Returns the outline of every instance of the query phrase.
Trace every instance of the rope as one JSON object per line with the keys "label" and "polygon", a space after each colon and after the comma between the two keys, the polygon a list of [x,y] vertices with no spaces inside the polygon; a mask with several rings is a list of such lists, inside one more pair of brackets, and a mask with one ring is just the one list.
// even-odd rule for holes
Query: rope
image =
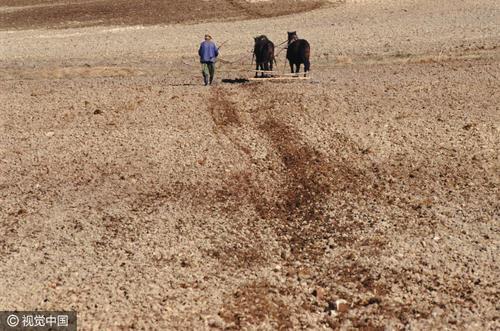
{"label": "rope", "polygon": [[283,68],[283,74],[285,74],[286,66],[286,61],[287,63],[286,59],[287,61],[286,56],[286,54],[285,56]]}
{"label": "rope", "polygon": [[[232,61],[230,61],[222,59],[218,59],[218,62],[224,65],[232,65],[240,62],[246,59],[249,55],[250,54],[246,54]],[[191,67],[195,67],[198,66],[192,63],[188,63],[186,59],[182,59],[181,61],[183,65]],[[253,48],[252,48],[249,53],[252,53],[252,58],[250,66],[254,65],[253,64],[254,56],[255,56]],[[279,50],[279,51],[275,56],[275,58],[279,56],[280,55],[282,51],[286,49],[286,47],[284,47]],[[219,49],[227,43],[227,41],[225,41],[219,45],[218,49]],[[285,58],[283,70],[283,73],[285,73],[286,67],[286,58]],[[278,47],[288,42],[288,40],[286,40],[276,46],[277,47]]]}
{"label": "rope", "polygon": [[[249,54],[246,54],[242,56],[236,59],[237,60],[229,61],[221,59],[217,60],[221,63],[226,64],[234,64],[239,62],[243,60],[249,56]],[[252,63],[253,61],[253,56],[252,58]],[[253,51],[250,52],[253,54]]]}
{"label": "rope", "polygon": [[220,47],[221,49],[224,45],[225,44],[227,43],[227,40],[223,42],[218,46],[218,48],[216,49],[220,50]]}
{"label": "rope", "polygon": [[[230,65],[241,62],[241,61],[246,59],[247,57],[248,59],[249,54],[246,54],[242,56],[236,59],[237,60],[230,61],[219,58],[217,61],[218,62],[222,64],[228,64]],[[181,61],[183,65],[185,65],[190,67],[194,67],[197,65],[195,65],[192,63],[190,63],[186,62],[191,60],[183,59]]]}
{"label": "rope", "polygon": [[286,40],[281,43],[276,46],[278,47],[282,45],[287,42],[289,41],[287,40]]}
{"label": "rope", "polygon": [[283,48],[281,49],[280,49],[278,53],[277,52],[276,56],[280,56],[278,55],[281,54],[282,51],[288,48]]}

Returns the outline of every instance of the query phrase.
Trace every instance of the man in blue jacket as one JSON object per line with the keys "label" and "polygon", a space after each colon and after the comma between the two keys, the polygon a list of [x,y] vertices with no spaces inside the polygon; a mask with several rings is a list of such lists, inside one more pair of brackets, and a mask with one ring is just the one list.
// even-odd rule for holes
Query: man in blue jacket
{"label": "man in blue jacket", "polygon": [[201,44],[199,50],[200,61],[202,65],[202,70],[205,86],[212,84],[215,73],[215,65],[216,59],[219,54],[216,44],[212,41],[212,37],[208,34],[206,34],[204,40]]}

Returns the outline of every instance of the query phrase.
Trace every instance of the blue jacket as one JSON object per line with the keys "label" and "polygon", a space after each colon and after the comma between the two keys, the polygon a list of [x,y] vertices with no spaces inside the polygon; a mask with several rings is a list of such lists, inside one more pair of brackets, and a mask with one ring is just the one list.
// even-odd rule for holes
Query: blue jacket
{"label": "blue jacket", "polygon": [[199,50],[200,62],[204,63],[205,62],[214,63],[216,59],[219,54],[218,49],[215,43],[211,41],[203,41],[200,46]]}

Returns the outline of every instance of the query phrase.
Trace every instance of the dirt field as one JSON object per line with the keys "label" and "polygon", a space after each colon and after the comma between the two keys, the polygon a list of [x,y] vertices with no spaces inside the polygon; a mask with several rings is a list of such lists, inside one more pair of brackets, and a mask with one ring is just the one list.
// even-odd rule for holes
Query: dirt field
{"label": "dirt field", "polygon": [[[101,1],[0,1],[0,309],[77,310],[81,330],[285,330],[294,329],[383,330],[499,330],[499,256],[500,34],[500,6],[497,1],[352,0],[330,3],[315,1],[295,5],[292,16],[286,5],[295,1],[245,3],[238,1],[171,1],[168,8],[161,1],[137,2]],[[278,45],[292,29],[312,43],[312,79],[308,81],[243,83],[240,78],[250,77],[252,36],[265,33]],[[195,50],[207,30],[222,44],[216,86],[202,87]],[[209,6],[225,18],[217,20],[205,9]],[[285,68],[282,53],[278,54],[278,70]]]}
{"label": "dirt field", "polygon": [[316,9],[338,1],[314,0],[274,0],[270,1],[262,0],[251,1],[241,0],[212,0],[208,1],[162,0],[133,1],[125,0],[41,0],[0,0],[2,20],[0,22],[0,29],[39,28],[62,28],[101,25],[137,25],[168,24],[185,22],[190,23],[198,23],[202,21],[214,21],[235,20],[262,17],[271,17]]}

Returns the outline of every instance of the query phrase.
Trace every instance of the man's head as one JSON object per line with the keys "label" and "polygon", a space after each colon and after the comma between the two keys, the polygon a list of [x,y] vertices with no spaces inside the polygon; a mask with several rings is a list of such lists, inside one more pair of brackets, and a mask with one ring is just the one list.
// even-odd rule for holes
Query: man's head
{"label": "man's head", "polygon": [[207,41],[208,41],[212,40],[212,36],[209,34],[205,34],[204,40],[205,39]]}

